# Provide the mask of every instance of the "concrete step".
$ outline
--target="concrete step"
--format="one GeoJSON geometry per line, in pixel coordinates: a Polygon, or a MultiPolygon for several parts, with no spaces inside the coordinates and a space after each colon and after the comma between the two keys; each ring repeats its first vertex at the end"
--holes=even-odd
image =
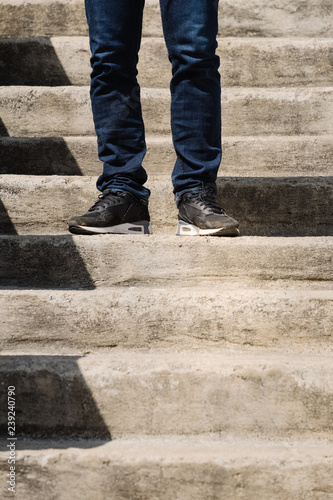
{"type": "MultiPolygon", "coordinates": [[[[217,52],[221,58],[222,87],[238,86],[253,87],[305,86],[331,86],[333,78],[333,68],[331,63],[333,56],[333,39],[266,39],[264,45],[261,38],[220,38],[217,52]]],[[[48,38],[0,39],[0,62],[5,69],[0,76],[0,85],[37,85],[52,86],[61,85],[90,85],[90,54],[88,37],[53,37],[48,38]]],[[[161,37],[143,38],[140,54],[139,71],[139,80],[142,87],[168,87],[171,76],[171,69],[164,41],[161,37]]]]}
{"type": "MultiPolygon", "coordinates": [[[[300,0],[295,0],[291,6],[289,0],[226,0],[219,3],[220,33],[225,36],[298,37],[333,37],[333,8],[330,0],[311,0],[311,3],[300,0]]],[[[87,30],[84,9],[84,2],[80,0],[28,0],[1,0],[0,34],[5,37],[40,36],[87,35],[87,30]]],[[[143,31],[144,36],[161,36],[162,32],[158,0],[147,0],[144,14],[143,31]]]]}
{"type": "Polygon", "coordinates": [[[54,235],[34,236],[0,236],[0,288],[15,287],[50,289],[91,289],[108,286],[158,286],[166,283],[185,286],[194,284],[199,285],[218,283],[229,283],[233,278],[251,280],[256,279],[273,281],[277,280],[330,281],[333,276],[332,255],[333,237],[267,238],[261,237],[219,238],[189,238],[165,235],[139,236],[126,235],[74,236],[68,234],[59,236],[54,235]]]}
{"type": "MultiPolygon", "coordinates": [[[[114,438],[131,435],[214,434],[222,436],[273,438],[313,439],[332,440],[333,384],[332,354],[284,354],[267,352],[237,352],[220,350],[180,351],[153,351],[131,350],[127,351],[118,350],[107,354],[91,354],[82,357],[78,356],[7,355],[2,357],[0,367],[1,379],[5,387],[15,386],[17,403],[24,411],[18,409],[16,421],[18,439],[26,435],[30,437],[50,437],[114,438]]],[[[0,417],[0,430],[7,429],[7,415],[3,411],[0,417]]],[[[1,398],[2,407],[6,407],[7,395],[2,391],[1,398]]]]}
{"type": "MultiPolygon", "coordinates": [[[[263,89],[249,88],[243,89],[231,88],[225,89],[222,96],[223,116],[223,132],[225,136],[282,135],[314,135],[333,134],[333,87],[327,88],[299,89],[263,89]]],[[[74,135],[93,135],[93,128],[88,87],[22,87],[0,87],[0,115],[3,123],[1,136],[51,136],[74,135]]],[[[170,133],[170,97],[168,89],[142,89],[142,101],[147,133],[158,135],[170,133]]]]}
{"type": "Polygon", "coordinates": [[[155,285],[103,287],[93,290],[26,290],[0,289],[0,315],[6,319],[1,328],[1,341],[2,351],[27,355],[42,354],[82,355],[86,352],[108,352],[117,348],[161,348],[184,349],[223,348],[227,350],[241,348],[269,348],[271,352],[330,353],[333,333],[333,284],[329,282],[304,282],[297,281],[268,283],[253,279],[250,284],[240,279],[236,282],[199,284],[199,276],[196,284],[186,286],[165,281],[163,287],[155,285]]]}
{"type": "MultiPolygon", "coordinates": [[[[99,500],[126,500],[130,499],[161,500],[222,500],[255,500],[259,498],[273,500],[332,500],[333,450],[332,443],[317,443],[313,441],[300,441],[293,443],[282,441],[268,442],[248,439],[244,441],[213,439],[202,437],[191,438],[180,436],[167,438],[124,439],[110,442],[88,441],[37,441],[25,440],[21,445],[25,447],[18,454],[17,468],[20,472],[16,482],[17,486],[15,498],[25,500],[29,498],[55,500],[95,500],[97,491],[99,500]]],[[[8,451],[2,451],[0,470],[2,484],[6,484],[8,469],[8,451]]],[[[14,494],[4,489],[3,499],[11,499],[14,494]]]]}
{"type": "MultiPolygon", "coordinates": [[[[292,178],[238,177],[218,179],[218,199],[227,212],[238,220],[243,235],[269,236],[333,236],[333,177],[296,177],[292,178]]],[[[71,176],[37,176],[9,175],[0,177],[0,234],[26,234],[67,233],[69,220],[72,216],[84,214],[97,198],[98,194],[95,187],[96,178],[71,176]]],[[[151,189],[150,210],[153,229],[157,234],[175,234],[177,223],[177,212],[170,179],[159,177],[151,180],[146,185],[151,189]]]]}
{"type": "MultiPolygon", "coordinates": [[[[333,136],[325,135],[323,136],[271,136],[237,137],[223,137],[223,159],[220,171],[221,175],[238,177],[247,176],[275,177],[298,176],[307,177],[312,175],[330,176],[332,172],[333,146],[333,136]]],[[[86,136],[76,137],[67,137],[22,138],[10,137],[0,137],[0,174],[59,175],[77,175],[99,176],[102,170],[102,165],[97,156],[97,141],[95,136],[86,136]]],[[[170,175],[175,162],[175,154],[172,144],[171,137],[155,136],[147,136],[147,154],[144,161],[144,165],[149,175],[157,176],[162,175],[170,175]]]]}

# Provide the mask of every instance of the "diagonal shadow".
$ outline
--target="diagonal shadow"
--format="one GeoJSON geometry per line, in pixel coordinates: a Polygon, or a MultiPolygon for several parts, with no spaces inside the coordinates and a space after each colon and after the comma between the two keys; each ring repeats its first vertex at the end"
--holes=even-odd
{"type": "Polygon", "coordinates": [[[5,236],[0,239],[0,289],[11,287],[46,289],[95,289],[95,284],[88,271],[81,255],[75,244],[71,235],[49,236],[18,235],[20,236],[5,236]]]}
{"type": "Polygon", "coordinates": [[[28,138],[20,138],[8,137],[0,141],[1,152],[0,159],[0,174],[35,175],[54,175],[81,176],[82,172],[71,151],[62,137],[28,138]]]}
{"type": "Polygon", "coordinates": [[[271,236],[333,236],[333,176],[321,177],[235,177],[219,178],[217,182],[218,190],[218,200],[227,213],[239,221],[242,235],[271,236]]]}
{"type": "MultiPolygon", "coordinates": [[[[77,447],[89,447],[89,442],[81,443],[80,439],[111,440],[111,434],[105,423],[92,394],[78,365],[79,356],[8,356],[0,356],[1,389],[0,394],[0,404],[3,409],[8,408],[8,387],[15,387],[16,434],[18,447],[22,438],[37,439],[56,439],[51,446],[57,448],[57,440],[62,438],[79,440],[76,444],[77,447]]],[[[0,450],[7,450],[8,434],[7,410],[0,412],[0,450]]],[[[34,448],[49,448],[49,443],[41,441],[33,444],[34,448]]],[[[25,450],[29,444],[29,440],[21,444],[25,450]]],[[[58,445],[64,448],[64,441],[58,445]]],[[[67,447],[73,446],[69,440],[67,447]]],[[[96,446],[95,442],[90,446],[96,446]]]]}
{"type": "Polygon", "coordinates": [[[9,134],[3,122],[0,117],[0,137],[9,137],[9,134]]]}
{"type": "Polygon", "coordinates": [[[17,235],[17,232],[14,225],[11,220],[5,207],[3,203],[0,198],[0,235],[6,234],[7,235],[17,235]]]}
{"type": "Polygon", "coordinates": [[[4,69],[0,74],[0,85],[4,86],[15,85],[54,86],[70,85],[71,82],[61,64],[49,38],[45,37],[40,38],[18,39],[0,39],[0,64],[4,69]]]}

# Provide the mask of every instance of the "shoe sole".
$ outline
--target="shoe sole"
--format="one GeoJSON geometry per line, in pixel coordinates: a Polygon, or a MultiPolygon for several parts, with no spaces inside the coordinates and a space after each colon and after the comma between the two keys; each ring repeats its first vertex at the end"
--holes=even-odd
{"type": "Polygon", "coordinates": [[[236,226],[229,227],[225,227],[214,229],[202,229],[192,224],[183,221],[179,221],[178,224],[176,235],[185,236],[206,236],[210,235],[223,236],[239,236],[239,230],[236,226]]]}
{"type": "Polygon", "coordinates": [[[152,234],[152,227],[150,222],[146,221],[139,221],[131,223],[125,223],[113,226],[107,227],[98,227],[75,225],[69,225],[69,231],[74,234],[91,234],[89,235],[98,234],[152,234]]]}

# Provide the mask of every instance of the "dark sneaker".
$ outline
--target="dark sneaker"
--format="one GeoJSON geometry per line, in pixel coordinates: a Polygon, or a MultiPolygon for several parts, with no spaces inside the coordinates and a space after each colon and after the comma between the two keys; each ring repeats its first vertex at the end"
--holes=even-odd
{"type": "Polygon", "coordinates": [[[205,235],[234,236],[239,235],[238,222],[227,215],[224,211],[217,203],[215,199],[215,194],[213,188],[208,188],[198,192],[187,192],[182,196],[179,207],[177,235],[190,235],[188,236],[205,235]]]}
{"type": "Polygon", "coordinates": [[[98,199],[92,207],[84,215],[71,218],[69,222],[69,232],[76,234],[102,234],[106,233],[119,234],[150,234],[152,233],[148,208],[148,204],[138,199],[128,192],[112,191],[107,191],[100,195],[98,199]]]}

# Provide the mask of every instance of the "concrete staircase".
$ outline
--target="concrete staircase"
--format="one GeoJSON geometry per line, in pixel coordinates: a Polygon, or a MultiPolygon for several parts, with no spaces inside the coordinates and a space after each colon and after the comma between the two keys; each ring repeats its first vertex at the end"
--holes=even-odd
{"type": "Polygon", "coordinates": [[[157,0],[147,0],[139,71],[147,135],[148,151],[145,164],[150,176],[153,236],[73,236],[67,233],[67,219],[88,209],[96,195],[95,180],[102,166],[98,162],[89,101],[89,54],[83,0],[0,0],[0,44],[0,215],[1,413],[0,481],[1,499],[13,498],[6,483],[9,470],[7,442],[7,386],[16,386],[17,453],[15,498],[22,500],[333,500],[333,374],[332,353],[333,313],[333,175],[333,5],[331,0],[232,0],[221,1],[219,52],[221,56],[224,159],[218,184],[220,204],[241,223],[242,238],[176,238],[176,215],[170,179],[174,158],[169,130],[169,65],[163,41],[157,0]]]}

